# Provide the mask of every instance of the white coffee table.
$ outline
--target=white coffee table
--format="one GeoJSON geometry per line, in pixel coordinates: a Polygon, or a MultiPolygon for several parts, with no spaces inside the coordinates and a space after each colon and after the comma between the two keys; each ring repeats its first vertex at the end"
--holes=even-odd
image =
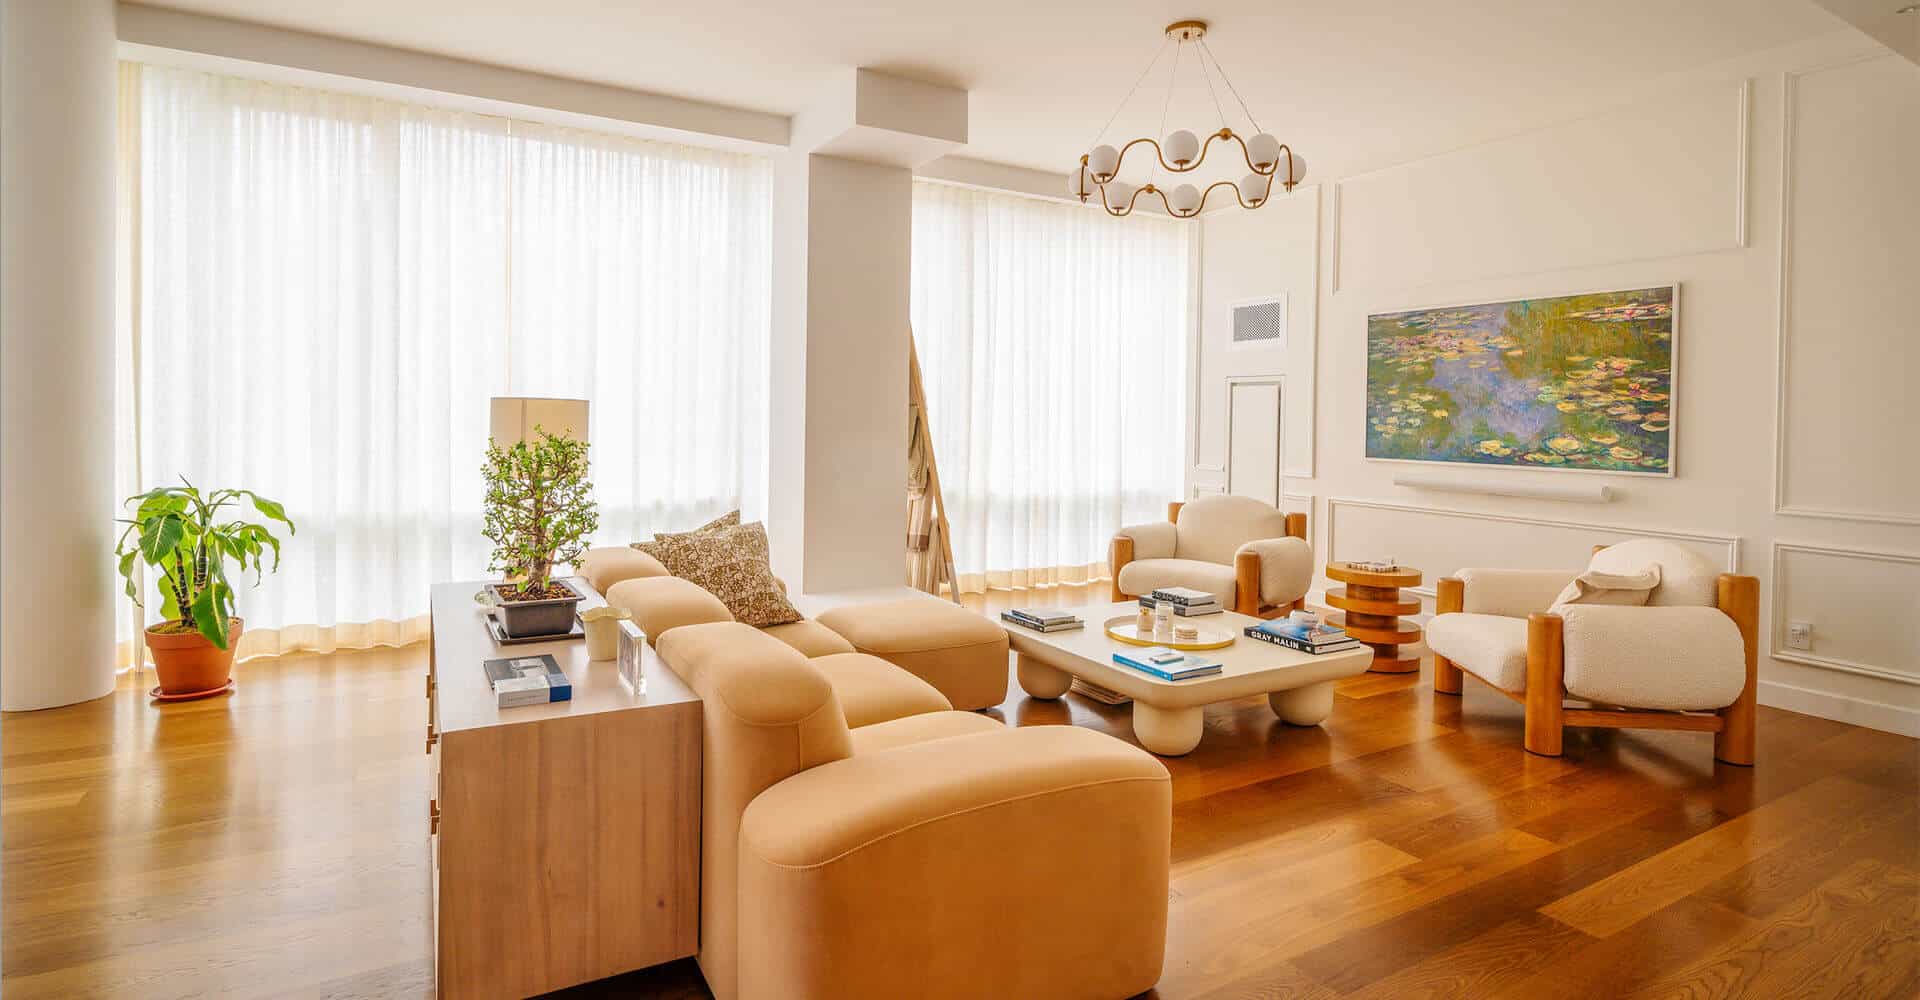
{"type": "Polygon", "coordinates": [[[1240,631],[1260,619],[1228,611],[1199,619],[1207,627],[1231,629],[1238,638],[1231,646],[1194,653],[1221,662],[1223,673],[1184,681],[1166,681],[1112,662],[1115,651],[1139,651],[1142,647],[1119,642],[1104,634],[1104,621],[1139,610],[1136,602],[1124,602],[1066,608],[1086,621],[1086,628],[1045,634],[1003,621],[1017,659],[1017,677],[1026,694],[1041,699],[1061,698],[1075,676],[1133,698],[1134,735],[1148,749],[1163,756],[1186,755],[1200,742],[1205,705],[1265,693],[1274,712],[1283,722],[1304,726],[1319,725],[1332,711],[1334,681],[1366,672],[1374,652],[1365,646],[1339,653],[1311,655],[1242,636],[1240,631]]]}

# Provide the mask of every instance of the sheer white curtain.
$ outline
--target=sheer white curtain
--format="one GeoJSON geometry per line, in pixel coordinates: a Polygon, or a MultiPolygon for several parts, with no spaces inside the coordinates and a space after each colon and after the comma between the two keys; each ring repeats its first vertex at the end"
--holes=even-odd
{"type": "Polygon", "coordinates": [[[912,320],[927,389],[929,416],[962,590],[1081,582],[1105,577],[1107,544],[1118,526],[1164,517],[1166,502],[1180,497],[1184,464],[1186,355],[1190,323],[1192,224],[1138,216],[1121,221],[1078,206],[916,180],[912,248],[912,320]]]}
{"type": "Polygon", "coordinates": [[[123,65],[123,175],[139,179],[122,215],[123,249],[134,277],[123,285],[119,460],[121,496],[184,476],[199,485],[246,486],[283,502],[300,528],[284,549],[281,572],[240,593],[244,655],[409,641],[422,636],[429,584],[484,575],[487,545],[480,533],[481,462],[491,395],[582,395],[593,402],[591,443],[604,542],[626,542],[656,527],[685,525],[760,495],[763,378],[739,359],[763,357],[768,332],[770,176],[761,158],[543,128],[497,118],[150,65],[123,65]]]}

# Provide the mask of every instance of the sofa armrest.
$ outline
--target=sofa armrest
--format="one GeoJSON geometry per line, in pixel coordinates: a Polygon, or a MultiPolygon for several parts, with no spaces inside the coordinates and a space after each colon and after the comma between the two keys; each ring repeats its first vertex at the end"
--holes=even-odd
{"type": "MultiPolygon", "coordinates": [[[[1109,562],[1111,599],[1116,602],[1128,601],[1131,596],[1122,591],[1119,581],[1122,569],[1134,560],[1172,558],[1175,552],[1177,532],[1175,525],[1170,521],[1122,527],[1115,535],[1110,545],[1109,562]]],[[[1170,504],[1170,518],[1177,508],[1177,504],[1170,504]]]]}
{"type": "Polygon", "coordinates": [[[1746,655],[1742,632],[1733,619],[1717,608],[1690,606],[1646,607],[1566,604],[1557,611],[1563,622],[1563,683],[1569,695],[1605,704],[1634,708],[1670,710],[1717,710],[1733,703],[1746,685],[1746,655]]]}
{"type": "Polygon", "coordinates": [[[629,579],[658,577],[670,575],[666,567],[651,555],[627,545],[589,548],[576,562],[575,569],[595,590],[604,596],[612,586],[629,579]]]}
{"type": "Polygon", "coordinates": [[[1453,610],[1518,618],[1549,611],[1562,591],[1578,573],[1554,570],[1529,570],[1471,568],[1458,570],[1452,575],[1462,583],[1462,607],[1453,610]]]}
{"type": "Polygon", "coordinates": [[[1129,996],[1149,989],[1158,978],[1164,953],[1169,866],[1171,789],[1166,767],[1142,750],[1088,729],[1045,726],[962,735],[855,756],[804,771],[764,791],[747,809],[740,832],[741,940],[755,943],[740,954],[738,995],[807,998],[855,996],[1129,996]]]}
{"type": "Polygon", "coordinates": [[[1172,522],[1163,521],[1124,527],[1116,533],[1116,538],[1125,537],[1133,540],[1133,559],[1148,559],[1171,558],[1175,555],[1177,529],[1172,522]]]}
{"type": "Polygon", "coordinates": [[[1259,614],[1258,607],[1290,607],[1306,595],[1313,582],[1313,553],[1310,545],[1300,537],[1284,537],[1246,542],[1236,550],[1235,562],[1237,575],[1249,578],[1237,580],[1236,593],[1237,610],[1247,614],[1259,614]],[[1255,604],[1254,610],[1248,610],[1249,600],[1255,604]]]}

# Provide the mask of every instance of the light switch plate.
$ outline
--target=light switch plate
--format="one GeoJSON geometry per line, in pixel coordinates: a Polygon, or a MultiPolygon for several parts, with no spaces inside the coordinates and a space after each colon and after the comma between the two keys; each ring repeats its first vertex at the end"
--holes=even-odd
{"type": "Polygon", "coordinates": [[[1786,644],[1789,649],[1808,651],[1812,650],[1812,637],[1813,627],[1812,623],[1803,621],[1789,621],[1788,626],[1786,644]]]}

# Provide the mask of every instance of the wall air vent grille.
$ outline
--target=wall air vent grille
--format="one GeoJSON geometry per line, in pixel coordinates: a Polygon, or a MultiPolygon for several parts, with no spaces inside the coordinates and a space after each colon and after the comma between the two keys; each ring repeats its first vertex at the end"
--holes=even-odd
{"type": "Polygon", "coordinates": [[[1282,297],[1236,303],[1232,309],[1232,346],[1237,347],[1281,347],[1285,345],[1286,301],[1282,297]]]}

